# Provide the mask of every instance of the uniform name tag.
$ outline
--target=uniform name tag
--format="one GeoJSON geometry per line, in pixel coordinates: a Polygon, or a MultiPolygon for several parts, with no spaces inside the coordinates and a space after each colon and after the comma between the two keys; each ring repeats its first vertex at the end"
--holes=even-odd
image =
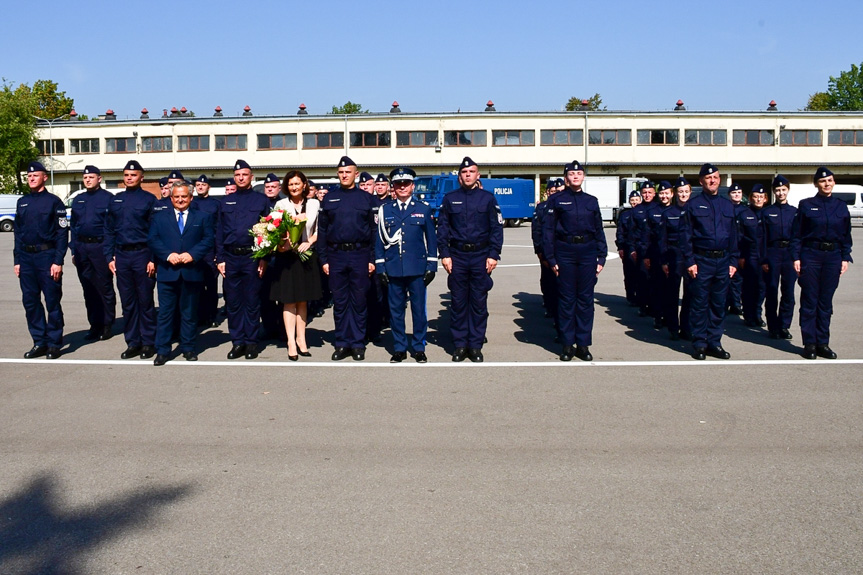
{"type": "Polygon", "coordinates": [[[452,201],[454,202],[450,202],[454,205],[460,205],[464,202],[460,201],[452,201]]]}

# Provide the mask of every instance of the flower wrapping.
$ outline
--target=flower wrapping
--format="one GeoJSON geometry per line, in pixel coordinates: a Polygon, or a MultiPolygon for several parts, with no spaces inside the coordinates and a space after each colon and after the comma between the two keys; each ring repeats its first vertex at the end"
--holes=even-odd
{"type": "Polygon", "coordinates": [[[261,218],[260,221],[253,226],[249,233],[254,238],[251,257],[257,260],[267,257],[277,250],[282,240],[286,235],[288,228],[288,223],[292,221],[291,216],[280,210],[274,210],[269,214],[261,218]]]}

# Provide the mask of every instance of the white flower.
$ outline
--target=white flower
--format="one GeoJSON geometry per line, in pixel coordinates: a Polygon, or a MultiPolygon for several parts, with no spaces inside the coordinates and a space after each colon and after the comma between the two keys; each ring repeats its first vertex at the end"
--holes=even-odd
{"type": "Polygon", "coordinates": [[[272,211],[269,215],[270,218],[275,219],[283,219],[283,213],[278,210],[274,210],[276,211],[272,211]]]}
{"type": "Polygon", "coordinates": [[[276,227],[271,223],[270,223],[266,225],[267,231],[269,231],[271,232],[276,230],[276,227]]]}

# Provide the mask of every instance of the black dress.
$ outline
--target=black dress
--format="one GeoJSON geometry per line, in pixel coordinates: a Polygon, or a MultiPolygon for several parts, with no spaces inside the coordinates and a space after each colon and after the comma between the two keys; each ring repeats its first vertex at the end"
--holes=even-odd
{"type": "MultiPolygon", "coordinates": [[[[315,301],[322,297],[319,259],[317,253],[312,249],[311,256],[306,262],[301,261],[299,256],[295,251],[276,252],[273,261],[273,281],[271,285],[269,296],[271,300],[283,303],[293,303],[315,301]]],[[[304,200],[300,212],[305,212],[306,203],[304,200]]]]}

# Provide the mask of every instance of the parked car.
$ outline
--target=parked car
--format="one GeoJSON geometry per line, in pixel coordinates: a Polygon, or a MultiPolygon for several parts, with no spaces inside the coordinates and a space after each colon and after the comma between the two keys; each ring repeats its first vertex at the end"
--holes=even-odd
{"type": "Polygon", "coordinates": [[[17,201],[23,196],[10,194],[8,195],[0,195],[0,232],[10,232],[14,230],[14,222],[17,205],[17,201]]]}

